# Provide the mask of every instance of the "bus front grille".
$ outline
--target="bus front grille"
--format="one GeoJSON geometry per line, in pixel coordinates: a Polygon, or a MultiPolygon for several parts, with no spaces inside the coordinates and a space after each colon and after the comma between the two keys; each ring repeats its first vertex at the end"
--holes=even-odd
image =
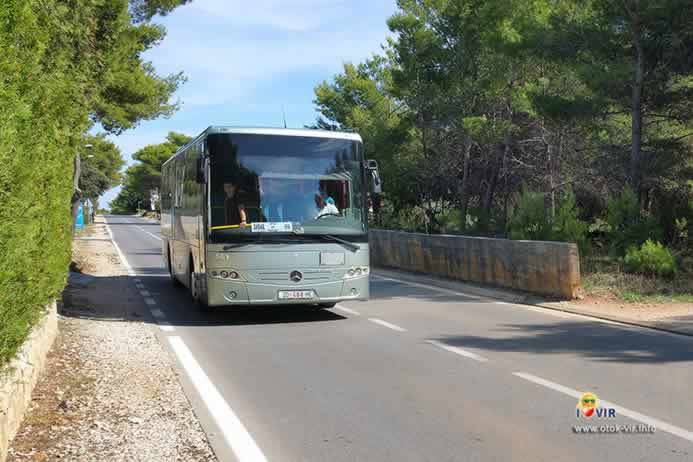
{"type": "MultiPolygon", "coordinates": [[[[302,281],[309,282],[323,282],[337,279],[337,275],[331,271],[312,270],[301,271],[303,276],[302,281]]],[[[292,270],[287,271],[268,271],[266,272],[262,271],[255,274],[257,280],[271,282],[292,282],[290,278],[290,274],[292,270]]]]}

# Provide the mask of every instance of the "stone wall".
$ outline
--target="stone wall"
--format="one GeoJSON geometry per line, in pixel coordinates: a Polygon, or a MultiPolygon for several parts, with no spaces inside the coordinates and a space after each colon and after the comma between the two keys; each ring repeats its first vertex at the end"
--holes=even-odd
{"type": "Polygon", "coordinates": [[[458,280],[483,284],[569,299],[575,298],[580,281],[578,248],[575,244],[556,242],[526,241],[447,235],[432,235],[371,229],[369,243],[372,265],[436,275],[458,280]]]}
{"type": "Polygon", "coordinates": [[[54,301],[47,309],[46,315],[34,328],[13,360],[7,365],[0,369],[0,462],[6,460],[9,444],[18,431],[25,413],[31,401],[32,392],[45,365],[47,355],[53,344],[58,330],[56,305],[54,301]]]}

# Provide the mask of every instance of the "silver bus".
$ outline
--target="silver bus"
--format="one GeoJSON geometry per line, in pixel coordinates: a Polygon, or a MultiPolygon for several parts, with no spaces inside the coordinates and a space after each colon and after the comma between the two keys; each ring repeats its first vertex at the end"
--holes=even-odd
{"type": "Polygon", "coordinates": [[[362,141],[359,135],[352,133],[303,129],[271,129],[211,127],[179,150],[163,165],[161,181],[161,219],[162,253],[173,284],[188,287],[196,305],[201,308],[234,305],[309,304],[329,308],[340,301],[369,299],[368,200],[369,192],[379,192],[380,182],[375,161],[364,161],[362,141]]]}

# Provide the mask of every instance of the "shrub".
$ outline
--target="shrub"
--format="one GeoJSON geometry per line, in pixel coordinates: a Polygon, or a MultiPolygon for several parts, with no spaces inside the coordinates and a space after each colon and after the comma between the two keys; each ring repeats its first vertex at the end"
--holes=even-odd
{"type": "Polygon", "coordinates": [[[676,271],[676,267],[674,258],[670,251],[660,243],[648,239],[640,248],[634,247],[629,248],[624,259],[624,263],[626,271],[634,273],[638,273],[668,277],[673,276],[676,271]]]}
{"type": "Polygon", "coordinates": [[[575,200],[575,196],[571,193],[567,194],[561,201],[554,217],[552,218],[545,207],[543,194],[524,191],[521,196],[518,204],[515,208],[509,222],[509,232],[511,239],[532,240],[540,240],[570,242],[578,244],[580,250],[584,252],[587,242],[587,235],[588,225],[578,218],[579,212],[575,200]]]}
{"type": "Polygon", "coordinates": [[[511,239],[518,240],[551,240],[552,236],[552,226],[546,211],[543,194],[526,191],[523,191],[513,211],[508,223],[509,235],[511,239]]]}
{"type": "Polygon", "coordinates": [[[577,243],[582,255],[586,254],[587,248],[587,240],[588,224],[578,218],[579,210],[577,207],[574,194],[569,193],[562,200],[553,222],[551,240],[577,243]]]}
{"type": "Polygon", "coordinates": [[[609,226],[607,234],[611,253],[622,257],[630,247],[638,247],[648,239],[660,240],[661,231],[652,217],[641,213],[640,206],[636,195],[631,188],[626,188],[620,195],[609,199],[607,209],[607,222],[609,226]]]}
{"type": "Polygon", "coordinates": [[[87,126],[87,117],[82,105],[84,89],[72,82],[81,80],[78,67],[71,60],[71,48],[67,45],[74,36],[65,31],[73,32],[80,19],[67,20],[76,14],[66,7],[57,9],[55,2],[8,1],[0,3],[0,72],[2,79],[0,90],[0,243],[0,365],[11,358],[41,314],[44,305],[59,294],[65,283],[70,257],[71,227],[70,200],[72,192],[73,158],[78,138],[87,126]]]}
{"type": "Polygon", "coordinates": [[[441,234],[458,234],[464,232],[465,228],[460,211],[453,207],[450,207],[438,216],[438,220],[441,226],[440,230],[441,234]]]}

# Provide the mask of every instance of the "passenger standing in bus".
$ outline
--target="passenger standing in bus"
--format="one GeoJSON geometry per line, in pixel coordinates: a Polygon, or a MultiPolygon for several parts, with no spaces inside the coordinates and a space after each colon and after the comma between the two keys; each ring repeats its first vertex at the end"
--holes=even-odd
{"type": "Polygon", "coordinates": [[[225,223],[228,225],[239,225],[242,227],[246,225],[246,213],[245,206],[239,194],[239,187],[233,183],[224,183],[224,189],[226,196],[224,205],[225,215],[225,223]]]}

